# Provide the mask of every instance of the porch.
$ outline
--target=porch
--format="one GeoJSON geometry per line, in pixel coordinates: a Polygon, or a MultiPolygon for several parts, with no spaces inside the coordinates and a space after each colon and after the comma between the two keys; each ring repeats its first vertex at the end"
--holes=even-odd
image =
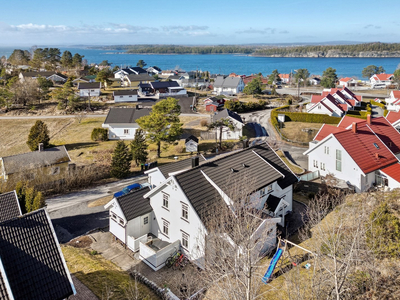
{"type": "Polygon", "coordinates": [[[144,242],[140,241],[139,244],[139,256],[142,261],[152,269],[156,271],[160,270],[165,264],[167,258],[174,254],[174,253],[180,249],[180,240],[176,240],[175,242],[171,243],[162,240],[158,238],[153,238],[148,241],[144,242]]]}

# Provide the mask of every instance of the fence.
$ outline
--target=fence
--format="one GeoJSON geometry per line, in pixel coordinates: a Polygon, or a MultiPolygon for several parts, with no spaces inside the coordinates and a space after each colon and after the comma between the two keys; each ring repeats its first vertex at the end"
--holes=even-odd
{"type": "Polygon", "coordinates": [[[319,170],[312,172],[305,174],[304,174],[299,177],[300,179],[300,181],[310,181],[320,177],[319,170]]]}
{"type": "Polygon", "coordinates": [[[203,131],[205,132],[200,132],[200,138],[203,140],[216,140],[217,134],[216,136],[216,132],[207,132],[203,131]]]}

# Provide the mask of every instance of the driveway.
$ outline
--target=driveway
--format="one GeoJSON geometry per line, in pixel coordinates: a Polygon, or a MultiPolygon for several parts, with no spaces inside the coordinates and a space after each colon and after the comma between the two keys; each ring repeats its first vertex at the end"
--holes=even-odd
{"type": "MultiPolygon", "coordinates": [[[[258,124],[254,126],[261,128],[258,132],[262,131],[261,135],[257,137],[262,141],[266,141],[269,139],[275,140],[279,140],[276,132],[269,120],[270,120],[271,109],[264,110],[248,113],[240,114],[243,119],[244,116],[246,123],[258,124]]],[[[284,142],[280,142],[280,148],[285,152],[286,156],[296,164],[300,166],[304,169],[308,169],[308,157],[303,155],[307,148],[290,145],[284,142]]]]}
{"type": "Polygon", "coordinates": [[[95,207],[88,207],[88,204],[93,201],[113,194],[128,185],[135,183],[142,183],[147,181],[147,176],[142,175],[130,178],[81,191],[46,199],[47,208],[58,238],[61,243],[64,243],[91,230],[98,228],[103,228],[108,226],[108,210],[104,209],[103,205],[95,207]]]}

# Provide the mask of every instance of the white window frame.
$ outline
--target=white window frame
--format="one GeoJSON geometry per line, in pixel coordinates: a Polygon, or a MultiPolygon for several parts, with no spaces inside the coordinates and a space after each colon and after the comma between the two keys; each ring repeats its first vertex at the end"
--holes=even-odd
{"type": "Polygon", "coordinates": [[[181,231],[182,235],[181,240],[181,244],[184,249],[189,250],[189,243],[190,235],[183,231],[181,231]]]}
{"type": "Polygon", "coordinates": [[[329,155],[329,146],[324,146],[324,153],[328,155],[329,155]]]}
{"type": "Polygon", "coordinates": [[[149,217],[147,216],[143,218],[143,225],[147,225],[149,221],[149,217]]]}
{"type": "Polygon", "coordinates": [[[267,191],[270,192],[274,189],[272,189],[272,184],[271,184],[267,186],[267,191]]]}
{"type": "Polygon", "coordinates": [[[189,219],[189,206],[185,203],[181,203],[181,218],[185,220],[186,221],[190,220],[189,219]]]}
{"type": "Polygon", "coordinates": [[[125,135],[129,135],[129,129],[124,129],[124,133],[125,135]]]}
{"type": "Polygon", "coordinates": [[[171,197],[167,194],[163,192],[162,194],[163,196],[163,200],[162,207],[168,210],[169,210],[169,197],[171,197]]]}
{"type": "Polygon", "coordinates": [[[111,211],[110,216],[113,220],[117,221],[117,216],[113,211],[112,213],[111,211]]]}
{"type": "Polygon", "coordinates": [[[336,157],[335,155],[336,161],[335,167],[336,171],[337,171],[341,172],[342,170],[342,155],[341,150],[337,149],[336,150],[336,157]]]}
{"type": "Polygon", "coordinates": [[[169,227],[170,223],[167,220],[163,219],[162,218],[163,223],[162,232],[165,236],[169,237],[169,227]]]}
{"type": "Polygon", "coordinates": [[[321,170],[325,171],[325,163],[321,162],[320,165],[321,170]]]}

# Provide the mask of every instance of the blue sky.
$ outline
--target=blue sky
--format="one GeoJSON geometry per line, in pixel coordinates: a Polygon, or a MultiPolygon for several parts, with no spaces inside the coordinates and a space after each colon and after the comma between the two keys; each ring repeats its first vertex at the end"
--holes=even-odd
{"type": "Polygon", "coordinates": [[[400,22],[398,16],[400,1],[393,1],[389,4],[370,0],[339,1],[325,0],[320,1],[296,0],[277,1],[265,0],[241,1],[233,0],[197,1],[157,0],[147,1],[127,0],[123,1],[85,0],[73,0],[60,2],[44,0],[29,1],[25,0],[14,0],[1,3],[0,34],[0,46],[62,45],[159,44],[232,44],[261,43],[289,43],[339,41],[351,41],[368,42],[372,41],[391,42],[400,42],[400,22]]]}

